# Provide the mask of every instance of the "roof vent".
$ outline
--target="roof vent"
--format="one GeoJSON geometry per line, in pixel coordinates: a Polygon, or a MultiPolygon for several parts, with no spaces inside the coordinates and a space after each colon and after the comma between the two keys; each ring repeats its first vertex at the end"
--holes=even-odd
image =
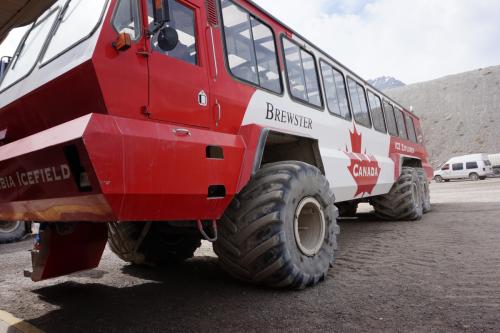
{"type": "Polygon", "coordinates": [[[208,22],[213,26],[217,26],[218,24],[218,20],[217,9],[216,5],[215,0],[205,0],[206,7],[207,11],[208,22]]]}

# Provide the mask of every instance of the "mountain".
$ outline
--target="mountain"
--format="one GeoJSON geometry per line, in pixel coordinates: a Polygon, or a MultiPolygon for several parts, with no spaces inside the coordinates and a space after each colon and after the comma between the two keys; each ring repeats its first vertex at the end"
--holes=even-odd
{"type": "Polygon", "coordinates": [[[405,84],[399,80],[395,79],[395,78],[387,76],[383,76],[372,80],[368,80],[368,83],[376,88],[380,90],[384,90],[389,89],[405,86],[405,84]]]}
{"type": "Polygon", "coordinates": [[[472,153],[500,153],[500,136],[498,130],[500,126],[500,66],[496,66],[444,77],[439,79],[383,91],[407,108],[412,107],[416,115],[420,117],[431,161],[434,166],[438,166],[454,156],[472,153]]]}

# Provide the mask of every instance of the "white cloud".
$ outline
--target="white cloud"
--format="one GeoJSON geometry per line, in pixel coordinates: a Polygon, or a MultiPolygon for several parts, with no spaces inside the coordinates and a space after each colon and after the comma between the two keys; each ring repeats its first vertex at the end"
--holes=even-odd
{"type": "Polygon", "coordinates": [[[384,75],[390,75],[409,83],[427,80],[450,74],[487,66],[500,64],[500,45],[497,41],[500,34],[500,25],[498,21],[500,14],[500,2],[495,0],[436,0],[311,0],[257,0],[255,1],[346,65],[365,78],[373,78],[384,75]]]}

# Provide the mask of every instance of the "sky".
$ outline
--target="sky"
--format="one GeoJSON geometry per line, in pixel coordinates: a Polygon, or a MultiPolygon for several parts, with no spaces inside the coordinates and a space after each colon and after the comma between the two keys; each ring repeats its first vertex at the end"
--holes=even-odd
{"type": "Polygon", "coordinates": [[[500,1],[496,0],[309,0],[254,0],[259,4],[300,34],[310,40],[339,61],[366,79],[371,79],[383,76],[392,76],[408,84],[437,78],[448,75],[500,64],[500,1]]]}
{"type": "MultiPolygon", "coordinates": [[[[496,0],[254,0],[259,4],[299,33],[316,44],[345,65],[366,79],[371,79],[382,76],[392,76],[408,84],[438,78],[443,76],[500,64],[500,1],[496,0]]],[[[0,56],[12,54],[23,32],[14,31],[0,47],[0,56]]]]}

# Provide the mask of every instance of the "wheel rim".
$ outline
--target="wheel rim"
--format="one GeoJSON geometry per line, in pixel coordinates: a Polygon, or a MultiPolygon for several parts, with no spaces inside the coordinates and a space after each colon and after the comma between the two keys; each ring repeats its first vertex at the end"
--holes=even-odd
{"type": "Polygon", "coordinates": [[[472,180],[476,181],[478,178],[479,177],[475,174],[472,174],[471,177],[472,180]]]}
{"type": "Polygon", "coordinates": [[[294,227],[296,242],[301,252],[307,256],[314,256],[322,247],[325,235],[326,224],[324,214],[320,203],[315,199],[311,197],[307,197],[300,202],[295,213],[294,223],[294,227]]]}
{"type": "Polygon", "coordinates": [[[0,233],[4,233],[6,234],[10,233],[14,231],[18,228],[21,221],[11,222],[1,221],[0,224],[0,233]]]}

